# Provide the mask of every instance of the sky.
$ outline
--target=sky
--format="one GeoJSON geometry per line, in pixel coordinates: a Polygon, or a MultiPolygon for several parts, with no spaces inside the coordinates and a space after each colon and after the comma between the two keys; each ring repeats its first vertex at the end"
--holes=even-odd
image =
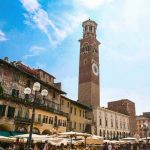
{"type": "Polygon", "coordinates": [[[138,116],[143,112],[150,111],[150,40],[150,0],[66,0],[4,0],[0,0],[0,58],[9,57],[10,61],[19,60],[32,68],[40,68],[45,70],[56,77],[56,82],[62,82],[62,89],[67,93],[67,97],[77,100],[78,96],[78,83],[79,61],[79,44],[78,40],[82,38],[82,22],[89,18],[98,23],[97,34],[97,39],[101,42],[100,49],[100,93],[101,106],[107,106],[107,102],[122,99],[129,99],[136,103],[136,112],[138,116]]]}

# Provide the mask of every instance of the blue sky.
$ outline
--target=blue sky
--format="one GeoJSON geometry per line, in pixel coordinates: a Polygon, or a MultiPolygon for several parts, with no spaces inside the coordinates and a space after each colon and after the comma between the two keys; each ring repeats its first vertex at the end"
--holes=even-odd
{"type": "Polygon", "coordinates": [[[79,53],[79,44],[78,40],[82,37],[82,22],[89,18],[89,17],[98,23],[97,34],[97,39],[101,42],[100,49],[100,64],[101,98],[101,106],[106,106],[107,102],[124,98],[130,99],[136,103],[136,111],[138,115],[145,111],[150,111],[150,72],[149,68],[150,64],[150,29],[150,1],[148,0],[66,0],[4,0],[6,1],[0,0],[0,58],[7,56],[12,60],[20,60],[24,63],[34,68],[40,67],[56,77],[56,82],[61,80],[63,90],[67,92],[67,96],[76,100],[77,99],[78,83],[79,53]]]}

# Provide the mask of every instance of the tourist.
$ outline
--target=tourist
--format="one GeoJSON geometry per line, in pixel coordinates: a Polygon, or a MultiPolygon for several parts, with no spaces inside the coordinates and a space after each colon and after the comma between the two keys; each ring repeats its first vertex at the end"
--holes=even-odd
{"type": "Polygon", "coordinates": [[[112,146],[111,143],[108,143],[108,150],[112,150],[112,146]]]}

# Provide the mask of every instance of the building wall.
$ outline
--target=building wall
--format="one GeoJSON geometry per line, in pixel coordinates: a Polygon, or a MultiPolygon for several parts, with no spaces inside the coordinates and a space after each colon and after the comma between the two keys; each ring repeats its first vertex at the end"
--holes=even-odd
{"type": "Polygon", "coordinates": [[[130,126],[131,136],[135,136],[133,135],[137,132],[135,131],[136,127],[136,120],[135,113],[136,115],[135,110],[135,103],[127,99],[121,99],[123,100],[111,101],[113,102],[108,102],[108,109],[121,113],[128,115],[129,115],[129,122],[130,126]]]}
{"type": "Polygon", "coordinates": [[[136,116],[136,134],[140,136],[142,138],[146,137],[146,132],[147,132],[147,136],[150,137],[150,118],[147,118],[143,116],[136,116]],[[144,123],[148,124],[148,126],[147,131],[146,131],[144,127],[143,128],[144,123]]]}
{"type": "Polygon", "coordinates": [[[87,122],[88,124],[89,119],[87,119],[85,115],[86,111],[86,107],[85,109],[84,107],[79,105],[77,102],[73,102],[73,101],[65,97],[62,97],[61,100],[61,110],[69,114],[68,123],[68,130],[71,130],[80,132],[84,132],[86,127],[87,122]]]}
{"type": "Polygon", "coordinates": [[[105,137],[107,139],[117,139],[119,138],[128,136],[130,132],[129,120],[129,116],[119,113],[106,109],[106,108],[97,107],[93,109],[94,116],[94,120],[97,134],[98,135],[105,137]]]}
{"type": "MultiPolygon", "coordinates": [[[[31,109],[32,111],[31,103],[34,101],[35,93],[32,91],[28,98],[25,97],[24,90],[26,87],[30,87],[32,89],[34,82],[39,81],[39,79],[38,78],[31,75],[29,75],[22,70],[16,68],[16,66],[11,64],[8,62],[4,62],[0,59],[0,85],[3,89],[3,94],[0,95],[0,130],[19,131],[24,131],[28,132],[31,121],[31,113],[32,115],[31,109]]],[[[35,116],[35,120],[34,129],[35,129],[41,133],[45,130],[47,130],[47,133],[53,131],[62,132],[66,131],[67,125],[67,114],[63,113],[60,109],[60,96],[61,91],[60,91],[51,85],[50,86],[45,83],[44,84],[41,80],[41,89],[47,89],[48,91],[48,96],[44,97],[43,98],[39,91],[37,94],[35,116]],[[41,120],[39,120],[38,115],[41,114],[41,120]],[[50,118],[52,119],[53,117],[53,123],[51,123],[50,118]],[[45,122],[44,116],[47,118],[45,122]]]]}
{"type": "Polygon", "coordinates": [[[83,38],[79,40],[80,44],[80,49],[79,68],[79,76],[78,95],[78,99],[80,102],[89,106],[99,106],[100,104],[100,99],[99,80],[99,44],[100,44],[96,38],[96,32],[97,24],[93,21],[89,19],[82,24],[83,30],[83,38]],[[93,65],[97,66],[96,69],[93,70],[93,65]],[[96,70],[96,75],[94,71],[94,70],[96,70]]]}

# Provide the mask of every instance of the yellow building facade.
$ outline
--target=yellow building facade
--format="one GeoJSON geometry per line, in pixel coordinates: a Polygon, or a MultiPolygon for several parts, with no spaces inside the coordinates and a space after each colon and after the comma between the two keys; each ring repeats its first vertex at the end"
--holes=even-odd
{"type": "Polygon", "coordinates": [[[68,130],[70,131],[85,132],[87,130],[87,126],[91,123],[91,120],[86,116],[86,112],[91,111],[93,110],[89,107],[78,102],[79,101],[74,101],[64,96],[61,96],[61,111],[62,111],[69,114],[68,117],[68,130]]]}

